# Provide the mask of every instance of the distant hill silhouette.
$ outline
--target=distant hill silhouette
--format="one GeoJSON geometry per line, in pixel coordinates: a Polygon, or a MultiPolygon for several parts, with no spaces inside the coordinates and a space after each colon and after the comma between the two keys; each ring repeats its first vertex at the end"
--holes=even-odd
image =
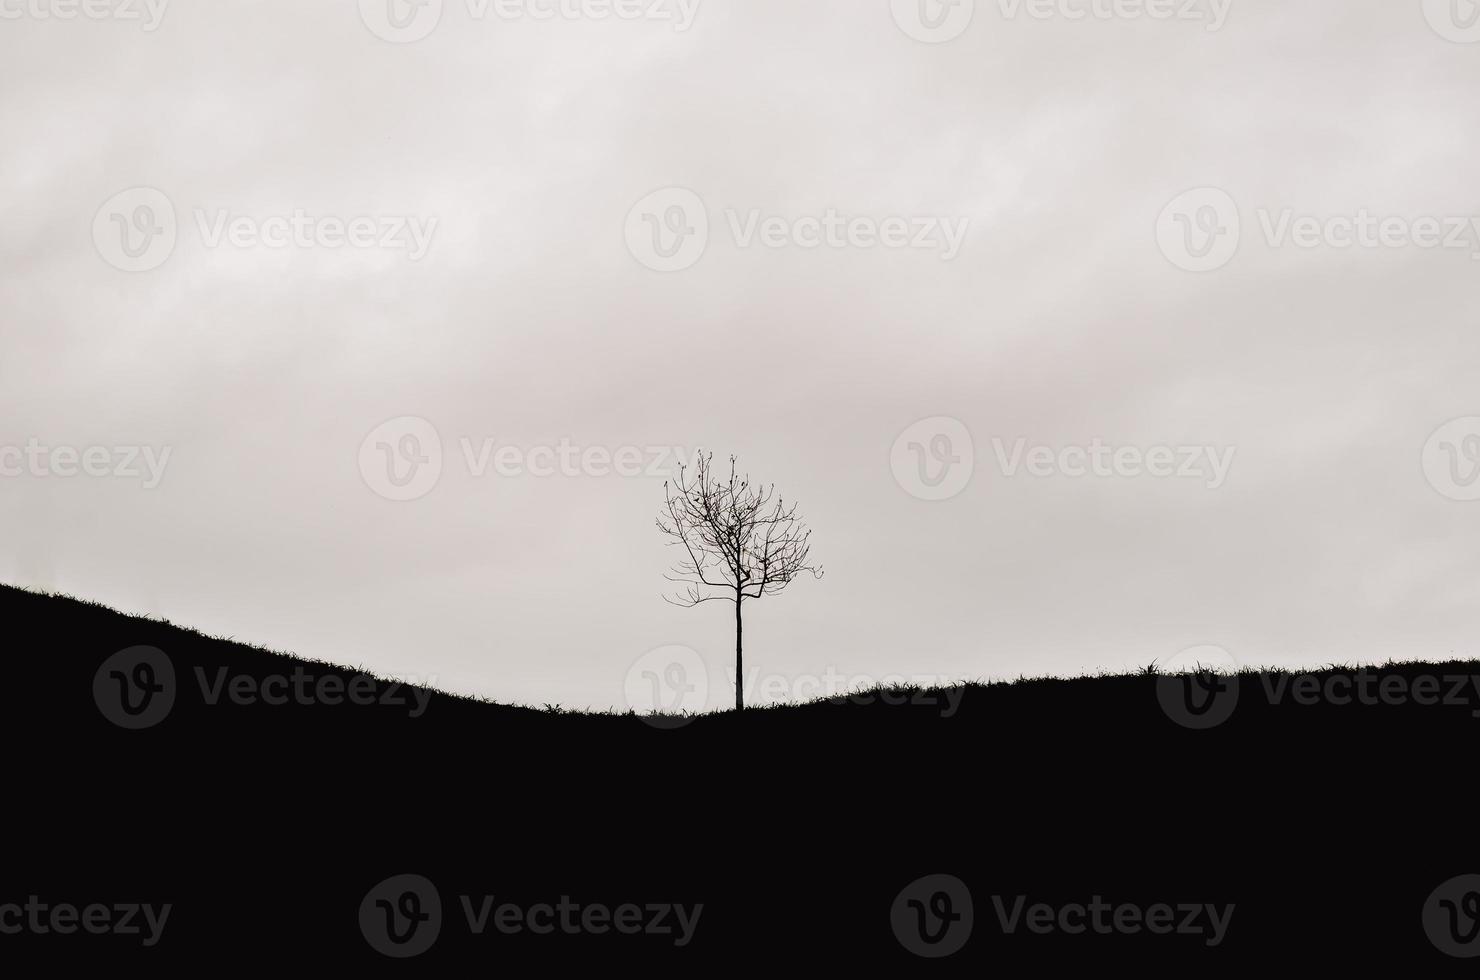
{"type": "Polygon", "coordinates": [[[1172,963],[1191,968],[1416,964],[1425,975],[1466,965],[1438,948],[1480,952],[1480,893],[1456,877],[1480,873],[1480,848],[1471,818],[1480,730],[1480,664],[1331,668],[1310,678],[1248,672],[1233,685],[1149,674],[978,686],[893,699],[855,699],[700,717],[672,727],[634,716],[548,712],[403,689],[348,668],[304,661],[79,601],[0,587],[0,611],[8,628],[5,682],[7,858],[0,884],[0,928],[6,903],[172,903],[157,944],[133,935],[0,934],[0,960],[291,965],[355,970],[601,966],[782,968],[981,971],[998,967],[1172,963]],[[1234,906],[1214,946],[1208,933],[1031,933],[1032,906],[1095,902],[1108,922],[1121,906],[1152,907],[1234,906]],[[525,926],[546,921],[529,909],[565,900],[572,919],[598,909],[578,933],[497,932],[500,905],[525,926]],[[1388,690],[1372,704],[1297,693],[1331,684],[1388,690]],[[235,703],[302,683],[319,703],[235,703]],[[703,905],[681,946],[674,907],[656,924],[649,906],[703,905]],[[637,907],[647,934],[620,935],[607,920],[621,906],[637,907]],[[377,922],[396,953],[426,947],[405,964],[378,951],[377,922]],[[432,882],[435,897],[395,879],[406,874],[432,882]],[[375,703],[320,703],[337,692],[375,703]],[[1442,688],[1428,705],[1426,676],[1442,688]]]}

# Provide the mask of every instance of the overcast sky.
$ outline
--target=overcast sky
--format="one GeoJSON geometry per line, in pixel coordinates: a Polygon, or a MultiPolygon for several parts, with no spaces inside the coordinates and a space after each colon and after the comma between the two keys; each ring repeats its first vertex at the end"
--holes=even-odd
{"type": "Polygon", "coordinates": [[[1435,0],[1178,0],[1168,3],[890,0],[560,0],[431,3],[271,0],[71,6],[64,0],[0,0],[0,580],[76,594],[207,631],[505,700],[621,707],[657,649],[688,648],[708,667],[709,707],[730,703],[734,628],[727,605],[674,608],[660,601],[670,554],[653,525],[675,455],[711,448],[800,503],[827,574],[748,607],[746,640],[755,701],[815,694],[814,684],[1131,669],[1212,644],[1246,665],[1480,655],[1480,260],[1475,94],[1480,88],[1480,9],[1435,0]]]}

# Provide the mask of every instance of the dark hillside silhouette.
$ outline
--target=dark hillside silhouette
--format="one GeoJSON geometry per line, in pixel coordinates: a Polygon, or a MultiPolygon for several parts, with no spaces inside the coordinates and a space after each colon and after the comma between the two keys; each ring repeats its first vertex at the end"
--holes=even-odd
{"type": "Polygon", "coordinates": [[[0,902],[173,903],[161,940],[147,948],[128,935],[0,935],[5,962],[266,966],[305,962],[336,971],[566,968],[711,969],[962,971],[1138,964],[1153,955],[1193,970],[1404,964],[1421,976],[1466,966],[1438,951],[1424,919],[1466,939],[1472,890],[1436,893],[1449,880],[1480,872],[1480,846],[1469,822],[1480,706],[1476,664],[1412,665],[1214,680],[1137,675],[891,692],[802,706],[717,714],[668,731],[633,716],[546,712],[418,691],[64,598],[0,588],[0,610],[8,627],[5,724],[8,846],[0,902]],[[685,945],[672,932],[474,933],[480,908],[559,904],[703,905],[685,945]],[[1031,933],[1032,906],[1095,903],[1233,910],[1215,946],[1204,933],[1031,933]],[[392,940],[429,944],[406,965],[378,953],[364,931],[384,921],[392,940]],[[1423,704],[1426,676],[1469,699],[1423,704]],[[1366,684],[1389,692],[1377,703],[1330,697],[1366,684]],[[921,959],[959,939],[966,921],[970,938],[945,960],[921,959]],[[436,884],[436,898],[399,883],[409,874],[436,884]]]}

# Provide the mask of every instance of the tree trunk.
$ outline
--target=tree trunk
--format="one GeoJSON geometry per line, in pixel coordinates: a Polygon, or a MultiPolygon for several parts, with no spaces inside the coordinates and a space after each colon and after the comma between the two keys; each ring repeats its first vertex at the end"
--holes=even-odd
{"type": "Polygon", "coordinates": [[[736,651],[736,672],[735,676],[736,698],[736,710],[740,711],[744,709],[742,678],[742,618],[741,613],[742,599],[737,590],[737,596],[735,601],[736,651]]]}

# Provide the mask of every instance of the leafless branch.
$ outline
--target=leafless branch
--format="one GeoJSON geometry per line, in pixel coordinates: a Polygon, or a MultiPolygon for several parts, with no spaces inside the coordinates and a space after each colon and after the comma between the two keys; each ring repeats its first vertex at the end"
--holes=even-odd
{"type": "Polygon", "coordinates": [[[737,602],[777,594],[804,572],[820,578],[823,569],[810,563],[810,532],[796,515],[797,507],[775,494],[774,485],[758,486],[737,472],[732,456],[728,475],[714,471],[713,454],[699,453],[691,466],[681,466],[676,477],[665,485],[665,507],[657,522],[658,529],[672,539],[670,543],[683,549],[686,558],[675,565],[667,579],[684,587],[667,601],[689,606],[719,598],[737,602]]]}

